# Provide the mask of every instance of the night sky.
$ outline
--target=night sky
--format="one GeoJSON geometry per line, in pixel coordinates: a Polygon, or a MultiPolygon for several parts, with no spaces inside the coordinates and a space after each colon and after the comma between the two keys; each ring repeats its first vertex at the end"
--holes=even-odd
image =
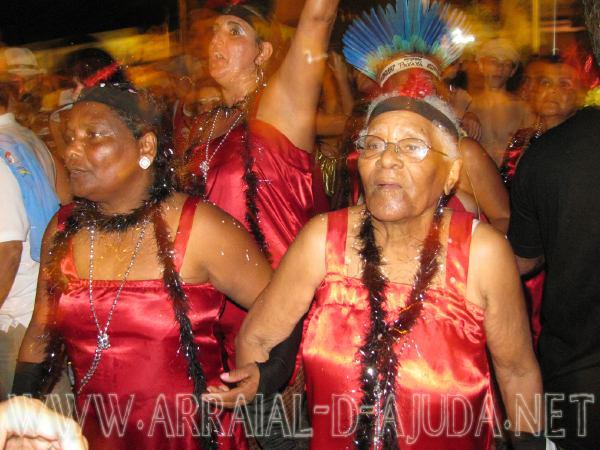
{"type": "Polygon", "coordinates": [[[135,26],[143,28],[164,23],[169,20],[173,26],[177,24],[177,0],[0,0],[0,40],[11,46],[59,38],[71,38],[76,39],[84,34],[135,26]]]}

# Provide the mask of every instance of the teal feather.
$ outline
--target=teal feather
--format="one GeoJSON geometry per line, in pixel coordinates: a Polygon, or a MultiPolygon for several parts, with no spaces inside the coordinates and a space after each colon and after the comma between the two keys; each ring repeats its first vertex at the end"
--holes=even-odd
{"type": "Polygon", "coordinates": [[[461,54],[466,43],[453,40],[452,31],[459,28],[466,34],[466,16],[461,12],[437,1],[421,0],[396,0],[396,5],[389,4],[384,8],[380,6],[372,8],[369,12],[365,12],[349,26],[343,38],[344,54],[347,61],[370,78],[376,79],[378,70],[383,62],[396,54],[407,53],[417,53],[434,56],[440,63],[442,69],[457,59],[461,54]]]}

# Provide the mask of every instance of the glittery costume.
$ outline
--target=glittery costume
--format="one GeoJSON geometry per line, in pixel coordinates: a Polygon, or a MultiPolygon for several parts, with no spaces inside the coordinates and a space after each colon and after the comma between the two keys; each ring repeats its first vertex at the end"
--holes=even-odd
{"type": "MultiPolygon", "coordinates": [[[[473,218],[470,214],[452,213],[445,266],[445,286],[428,289],[422,314],[408,334],[400,338],[396,347],[399,363],[395,398],[400,424],[398,428],[400,449],[447,450],[490,449],[492,437],[491,428],[493,405],[491,382],[483,323],[483,310],[467,301],[465,296],[473,218]],[[413,442],[407,437],[415,435],[417,439],[413,442]]],[[[370,322],[366,288],[360,279],[349,277],[346,272],[345,255],[348,224],[348,209],[329,213],[326,250],[327,275],[318,289],[304,337],[303,355],[313,435],[311,449],[354,448],[352,428],[362,393],[360,387],[361,358],[358,354],[370,322]]],[[[389,282],[386,308],[393,318],[402,305],[412,286],[389,282]]]]}
{"type": "MultiPolygon", "coordinates": [[[[174,316],[172,302],[161,279],[126,281],[109,328],[111,347],[104,351],[98,369],[76,400],[78,413],[84,416],[83,429],[92,449],[156,449],[199,449],[198,441],[192,435],[192,403],[193,381],[188,377],[188,360],[179,350],[179,327],[174,316]],[[118,432],[119,414],[123,417],[122,435],[118,432]],[[115,427],[110,428],[109,419],[115,413],[115,427]],[[130,401],[132,410],[127,410],[130,401]]],[[[71,249],[61,263],[61,268],[69,283],[60,298],[58,306],[58,327],[65,340],[68,355],[73,367],[76,389],[89,367],[96,348],[97,330],[90,312],[88,281],[78,278],[71,249]]],[[[224,344],[218,324],[218,320],[225,306],[225,297],[209,283],[184,285],[190,306],[189,316],[195,341],[199,348],[199,360],[209,385],[220,384],[219,376],[224,370],[224,344]]],[[[183,208],[174,244],[176,269],[180,268],[184,258],[198,199],[188,198],[183,208]]],[[[105,321],[121,280],[94,280],[94,301],[100,321],[105,321]]],[[[219,415],[222,430],[229,435],[219,437],[220,449],[246,449],[247,443],[241,427],[233,427],[230,433],[231,413],[226,412],[219,415]]],[[[59,214],[59,227],[64,227],[70,211],[64,207],[59,214]]]]}

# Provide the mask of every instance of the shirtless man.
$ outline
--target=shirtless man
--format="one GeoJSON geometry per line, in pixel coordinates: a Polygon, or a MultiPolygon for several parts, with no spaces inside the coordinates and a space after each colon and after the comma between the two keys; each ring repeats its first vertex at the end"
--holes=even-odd
{"type": "Polygon", "coordinates": [[[519,62],[519,55],[509,42],[503,39],[494,39],[483,45],[478,54],[478,64],[484,80],[483,90],[475,95],[470,109],[479,118],[482,129],[480,143],[498,166],[501,164],[505,148],[512,137],[517,130],[531,125],[534,119],[526,103],[506,90],[506,83],[515,72],[519,62]]]}

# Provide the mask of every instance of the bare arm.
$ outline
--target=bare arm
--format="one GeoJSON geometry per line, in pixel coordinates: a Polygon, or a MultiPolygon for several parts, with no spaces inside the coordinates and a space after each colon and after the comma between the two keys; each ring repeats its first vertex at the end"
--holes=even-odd
{"type": "Polygon", "coordinates": [[[257,113],[257,118],[272,125],[289,138],[294,145],[310,153],[313,149],[315,129],[314,118],[316,112],[327,54],[327,50],[331,29],[335,19],[339,0],[307,0],[303,9],[296,32],[288,52],[281,66],[271,79],[261,98],[257,113]]]}
{"type": "Polygon", "coordinates": [[[45,334],[47,325],[50,318],[50,306],[47,293],[47,274],[49,259],[49,252],[52,246],[52,241],[57,229],[57,220],[55,216],[50,222],[45,232],[42,242],[40,267],[37,284],[35,304],[32,318],[21,346],[19,354],[18,361],[30,363],[40,363],[44,361],[47,341],[42,338],[45,334]]]}
{"type": "Polygon", "coordinates": [[[525,420],[517,422],[517,410],[527,408],[532,412],[536,412],[536,402],[540,402],[543,391],[540,372],[532,347],[529,323],[519,275],[512,250],[506,239],[491,227],[481,223],[477,228],[472,240],[470,260],[479,262],[471,265],[468,277],[468,295],[480,299],[485,309],[484,325],[486,337],[503,400],[513,431],[536,433],[543,429],[543,417],[537,417],[535,422],[529,423],[525,420]]]}
{"type": "Polygon", "coordinates": [[[0,243],[0,261],[2,261],[3,269],[0,273],[0,308],[1,308],[11,289],[17,274],[21,258],[22,248],[22,241],[9,241],[0,243]]]}
{"type": "Polygon", "coordinates": [[[243,324],[237,339],[236,350],[236,366],[238,367],[258,361],[266,361],[271,349],[290,335],[296,324],[308,310],[315,292],[325,275],[326,269],[325,258],[326,216],[318,216],[310,221],[302,230],[284,257],[271,282],[252,307],[243,324]]]}
{"type": "Polygon", "coordinates": [[[208,279],[214,287],[245,308],[250,308],[256,298],[268,283],[271,277],[272,270],[269,264],[256,245],[252,237],[241,224],[221,210],[209,204],[200,204],[197,209],[189,245],[185,255],[190,257],[190,263],[185,262],[182,268],[182,274],[185,279],[191,280],[208,279]]]}
{"type": "Polygon", "coordinates": [[[460,181],[460,189],[474,196],[481,209],[492,225],[502,233],[506,235],[510,216],[509,196],[493,161],[481,146],[474,139],[466,138],[460,141],[460,151],[463,158],[463,170],[460,181]]]}

